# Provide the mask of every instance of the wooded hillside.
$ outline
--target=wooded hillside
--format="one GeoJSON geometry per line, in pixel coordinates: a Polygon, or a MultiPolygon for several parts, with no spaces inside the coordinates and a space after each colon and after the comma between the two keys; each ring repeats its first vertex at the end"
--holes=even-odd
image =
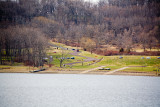
{"type": "Polygon", "coordinates": [[[35,66],[42,65],[40,63],[45,55],[45,49],[47,45],[47,39],[52,39],[52,40],[70,45],[80,46],[90,51],[98,51],[103,45],[107,45],[114,46],[120,49],[124,49],[129,51],[136,46],[139,46],[145,50],[147,48],[159,48],[160,46],[160,1],[158,0],[100,0],[97,5],[89,2],[85,2],[82,0],[20,0],[15,2],[7,0],[5,1],[0,1],[0,53],[1,65],[3,62],[3,58],[4,56],[10,59],[14,58],[21,62],[23,60],[32,62],[35,66]],[[33,57],[30,61],[29,57],[33,57]]]}

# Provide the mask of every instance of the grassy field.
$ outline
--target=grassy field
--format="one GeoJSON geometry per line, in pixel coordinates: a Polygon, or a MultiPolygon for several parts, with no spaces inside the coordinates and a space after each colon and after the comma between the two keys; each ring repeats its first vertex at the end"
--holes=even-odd
{"type": "MultiPolygon", "coordinates": [[[[92,61],[88,62],[84,62],[83,64],[81,63],[75,64],[72,66],[67,66],[63,69],[81,70],[84,70],[93,68],[101,66],[107,66],[104,68],[111,68],[111,70],[117,69],[120,68],[127,66],[134,66],[125,70],[130,71],[144,71],[148,72],[151,71],[155,71],[155,67],[153,67],[157,64],[160,64],[160,60],[156,58],[159,56],[133,56],[135,55],[129,56],[123,56],[122,55],[123,59],[119,59],[120,56],[103,56],[95,54],[93,53],[92,55],[91,53],[86,51],[80,50],[82,52],[78,55],[87,56],[85,57],[90,57],[99,59],[103,57],[103,59],[102,61],[97,63],[93,65],[89,65],[93,63],[92,61]],[[145,67],[135,67],[137,66],[147,66],[145,67]],[[147,59],[145,58],[149,57],[152,59],[147,59]],[[144,57],[144,59],[141,58],[144,57]]],[[[70,63],[83,60],[85,59],[82,57],[73,56],[75,57],[75,60],[67,60],[63,63],[70,63]]],[[[64,44],[56,43],[56,45],[59,45],[64,47],[73,49],[74,47],[76,50],[76,47],[65,46],[64,44]]],[[[51,63],[58,67],[59,65],[59,64],[58,60],[53,60],[55,61],[51,63]]],[[[53,57],[54,57],[59,54],[53,55],[52,53],[53,57]]],[[[69,57],[74,57],[70,55],[69,55],[69,57]]],[[[49,54],[51,55],[50,52],[49,54]]]]}
{"type": "Polygon", "coordinates": [[[133,67],[125,69],[125,71],[134,72],[156,72],[156,68],[155,68],[151,66],[146,66],[148,67],[133,67]]]}
{"type": "MultiPolygon", "coordinates": [[[[135,55],[129,56],[123,56],[122,54],[123,59],[119,59],[120,56],[103,56],[92,53],[92,55],[90,52],[84,51],[80,48],[80,53],[79,55],[83,56],[90,57],[98,59],[103,58],[103,60],[97,63],[93,64],[94,63],[93,61],[80,63],[75,64],[71,66],[72,65],[66,65],[65,67],[61,68],[60,67],[60,62],[58,58],[62,57],[62,51],[61,49],[57,49],[53,47],[51,47],[47,49],[47,56],[53,56],[53,61],[51,62],[52,66],[50,69],[55,70],[69,70],[76,71],[81,70],[81,71],[90,69],[102,66],[107,66],[104,68],[109,68],[112,70],[118,69],[124,67],[129,66],[131,67],[124,70],[122,71],[133,72],[156,72],[157,68],[156,69],[155,65],[160,65],[160,59],[158,59],[156,58],[160,56],[133,56],[135,55]],[[152,59],[147,59],[145,58],[149,57],[152,59]],[[144,59],[141,58],[144,57],[144,59]]],[[[39,69],[37,68],[30,68],[25,66],[24,67],[22,63],[20,64],[15,63],[13,66],[5,65],[0,65],[0,68],[1,72],[3,68],[6,72],[8,68],[9,71],[12,71],[11,69],[15,69],[13,71],[20,70],[30,71],[28,70],[31,69],[39,69]]],[[[63,63],[63,64],[76,62],[80,62],[87,58],[68,54],[74,52],[71,50],[65,50],[65,58],[68,57],[75,57],[75,59],[65,59],[63,63]]],[[[66,46],[66,45],[59,43],[54,43],[55,45],[71,49],[77,49],[77,47],[66,46]]],[[[48,65],[45,65],[45,67],[48,67],[48,65]]]]}

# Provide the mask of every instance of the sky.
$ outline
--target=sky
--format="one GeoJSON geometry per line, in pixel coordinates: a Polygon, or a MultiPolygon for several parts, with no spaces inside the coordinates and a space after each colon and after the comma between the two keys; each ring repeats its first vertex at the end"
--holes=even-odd
{"type": "Polygon", "coordinates": [[[87,1],[94,2],[95,3],[99,1],[100,0],[85,0],[83,1],[87,1]]]}

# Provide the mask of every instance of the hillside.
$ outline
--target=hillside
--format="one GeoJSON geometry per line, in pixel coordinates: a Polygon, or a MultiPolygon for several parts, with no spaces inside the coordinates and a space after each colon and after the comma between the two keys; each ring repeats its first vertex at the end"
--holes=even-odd
{"type": "Polygon", "coordinates": [[[19,63],[23,63],[26,65],[31,65],[37,67],[44,65],[43,58],[47,56],[48,41],[52,40],[52,41],[65,44],[69,46],[80,47],[84,50],[86,50],[89,52],[107,56],[114,55],[138,55],[159,56],[160,54],[159,50],[160,46],[160,25],[160,2],[157,0],[140,0],[142,1],[136,0],[129,1],[127,0],[109,0],[106,3],[105,0],[100,0],[97,4],[93,3],[86,2],[82,0],[36,0],[19,0],[19,2],[15,2],[8,0],[6,1],[0,1],[0,64],[10,64],[12,65],[17,62],[19,63]],[[148,52],[150,50],[155,52],[148,52]]]}

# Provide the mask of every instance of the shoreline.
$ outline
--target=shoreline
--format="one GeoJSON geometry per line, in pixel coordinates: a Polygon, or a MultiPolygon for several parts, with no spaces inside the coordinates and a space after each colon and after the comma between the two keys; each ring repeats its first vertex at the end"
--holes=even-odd
{"type": "MultiPolygon", "coordinates": [[[[104,74],[108,72],[91,71],[93,72],[89,72],[82,74],[85,75],[117,75],[132,76],[149,76],[156,77],[160,77],[160,73],[158,76],[156,73],[150,72],[130,72],[120,71],[110,74],[104,74]]],[[[35,74],[76,74],[83,75],[80,73],[84,71],[80,70],[82,71],[73,71],[75,70],[71,71],[73,70],[68,71],[66,70],[67,71],[62,70],[60,71],[56,71],[49,69],[45,71],[43,71],[32,73],[27,70],[11,71],[13,70],[0,70],[0,73],[20,73],[35,74]]]]}

